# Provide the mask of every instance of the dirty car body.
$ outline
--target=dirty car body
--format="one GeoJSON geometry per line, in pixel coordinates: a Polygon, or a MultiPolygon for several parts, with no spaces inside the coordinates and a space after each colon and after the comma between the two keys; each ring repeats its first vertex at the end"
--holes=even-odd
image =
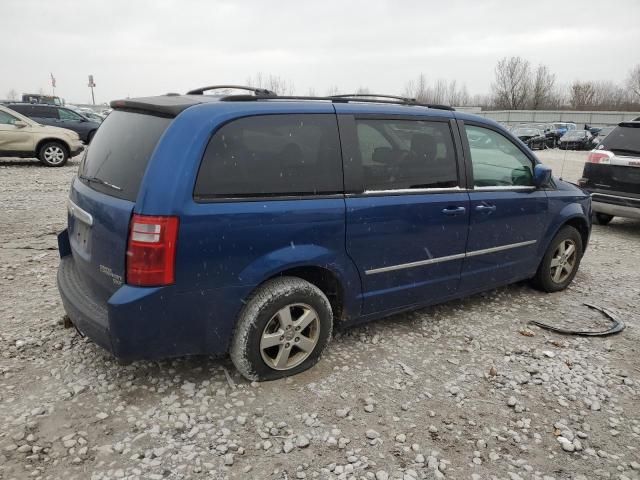
{"type": "Polygon", "coordinates": [[[86,153],[69,193],[68,228],[59,237],[61,261],[57,281],[66,312],[78,329],[118,358],[129,360],[199,354],[224,354],[229,350],[238,317],[261,285],[277,277],[298,277],[318,287],[330,301],[335,325],[350,325],[468,295],[533,277],[554,236],[567,224],[579,231],[585,247],[590,233],[591,198],[578,187],[555,178],[536,183],[538,174],[545,171],[531,151],[497,123],[483,118],[446,109],[352,101],[264,100],[247,101],[207,95],[183,95],[142,98],[116,102],[86,153]],[[162,251],[145,250],[147,242],[162,242],[165,235],[175,239],[162,251]],[[421,177],[423,159],[434,160],[427,177],[421,177]]]}

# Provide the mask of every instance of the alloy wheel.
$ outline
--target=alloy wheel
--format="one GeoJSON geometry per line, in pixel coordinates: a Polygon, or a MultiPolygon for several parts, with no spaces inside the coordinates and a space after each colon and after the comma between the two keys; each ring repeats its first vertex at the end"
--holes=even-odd
{"type": "Polygon", "coordinates": [[[65,157],[65,153],[61,146],[54,145],[49,145],[44,151],[43,155],[45,160],[49,163],[53,165],[59,164],[63,162],[65,157]]]}
{"type": "Polygon", "coordinates": [[[563,283],[572,273],[575,267],[577,259],[577,250],[575,242],[570,239],[564,239],[557,247],[551,259],[550,268],[551,278],[554,283],[563,283]]]}
{"type": "Polygon", "coordinates": [[[318,342],[320,334],[320,321],[317,313],[311,306],[304,304],[290,304],[279,310],[267,323],[263,331],[260,341],[260,350],[262,358],[269,367],[276,370],[288,370],[297,366],[306,360],[313,351],[318,342]]]}

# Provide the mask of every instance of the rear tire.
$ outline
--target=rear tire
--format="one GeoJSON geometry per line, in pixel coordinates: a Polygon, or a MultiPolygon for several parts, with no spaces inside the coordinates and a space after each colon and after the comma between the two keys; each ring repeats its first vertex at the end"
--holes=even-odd
{"type": "Polygon", "coordinates": [[[239,372],[247,379],[260,381],[273,380],[296,374],[308,369],[316,363],[330,340],[333,326],[333,315],[330,303],[322,291],[314,285],[298,277],[278,277],[266,282],[250,297],[239,316],[230,350],[230,357],[239,372]]]}
{"type": "Polygon", "coordinates": [[[540,264],[536,273],[532,279],[532,283],[535,288],[545,292],[555,292],[563,290],[572,282],[578,270],[583,252],[583,247],[581,235],[575,228],[567,225],[561,228],[552,241],[540,264]]]}
{"type": "Polygon", "coordinates": [[[602,225],[608,225],[614,217],[615,216],[603,213],[599,213],[597,212],[595,213],[594,214],[594,218],[597,224],[602,225]]]}
{"type": "Polygon", "coordinates": [[[38,155],[39,160],[46,166],[51,167],[60,167],[66,164],[69,158],[69,152],[66,146],[60,142],[52,141],[46,143],[41,146],[38,155]]]}

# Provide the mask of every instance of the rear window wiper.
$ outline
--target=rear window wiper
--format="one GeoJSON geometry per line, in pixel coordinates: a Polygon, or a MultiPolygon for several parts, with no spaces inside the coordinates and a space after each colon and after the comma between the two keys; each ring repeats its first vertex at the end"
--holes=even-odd
{"type": "Polygon", "coordinates": [[[96,183],[110,188],[118,191],[122,191],[122,188],[116,185],[110,183],[104,180],[94,176],[87,176],[79,174],[78,173],[78,178],[79,178],[88,182],[89,183],[96,183]]]}

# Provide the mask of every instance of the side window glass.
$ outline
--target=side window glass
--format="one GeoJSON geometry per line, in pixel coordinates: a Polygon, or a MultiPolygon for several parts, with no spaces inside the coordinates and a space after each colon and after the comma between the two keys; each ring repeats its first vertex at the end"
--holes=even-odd
{"type": "Polygon", "coordinates": [[[57,118],[55,110],[45,107],[36,106],[32,106],[28,108],[32,109],[31,110],[30,115],[40,118],[57,118]]]}
{"type": "Polygon", "coordinates": [[[59,119],[63,120],[80,121],[81,117],[77,114],[76,113],[69,110],[59,108],[55,110],[57,110],[59,117],[59,119]]]}
{"type": "Polygon", "coordinates": [[[533,165],[530,159],[512,142],[501,134],[486,128],[469,125],[464,125],[470,149],[474,180],[474,186],[479,187],[512,186],[533,186],[533,165]]]}
{"type": "Polygon", "coordinates": [[[5,112],[0,110],[0,124],[11,125],[13,125],[17,118],[5,112]]]}
{"type": "Polygon", "coordinates": [[[451,131],[448,123],[418,120],[375,120],[362,119],[356,120],[358,140],[362,161],[364,188],[370,191],[431,188],[448,188],[458,186],[456,156],[451,131]]]}
{"type": "Polygon", "coordinates": [[[342,168],[336,117],[331,114],[294,114],[288,115],[264,115],[237,119],[221,127],[212,137],[205,151],[194,191],[196,197],[218,197],[295,196],[339,193],[343,191],[342,168]]]}

